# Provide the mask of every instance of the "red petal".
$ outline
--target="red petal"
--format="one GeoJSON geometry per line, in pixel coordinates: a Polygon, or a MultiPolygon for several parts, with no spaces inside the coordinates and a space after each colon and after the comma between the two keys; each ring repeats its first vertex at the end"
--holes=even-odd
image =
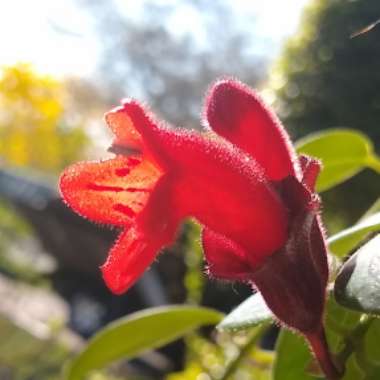
{"type": "MultiPolygon", "coordinates": [[[[227,236],[255,254],[264,255],[270,254],[283,245],[287,238],[287,212],[280,199],[267,181],[261,168],[251,157],[222,140],[210,140],[197,133],[178,129],[174,130],[157,123],[136,101],[124,102],[123,109],[137,129],[143,139],[144,147],[144,154],[165,170],[165,177],[170,178],[170,186],[173,195],[165,199],[173,199],[175,208],[181,217],[194,216],[201,222],[217,232],[227,236]]],[[[170,208],[166,206],[166,212],[170,208]]]]}
{"type": "Polygon", "coordinates": [[[98,222],[123,226],[129,226],[145,205],[152,189],[161,174],[156,167],[149,162],[138,157],[131,157],[117,156],[116,158],[100,162],[84,162],[75,164],[67,168],[63,173],[60,179],[60,189],[64,199],[70,207],[83,216],[98,222]]]}
{"type": "Polygon", "coordinates": [[[207,271],[211,275],[221,279],[246,281],[250,280],[252,269],[249,264],[241,247],[236,244],[222,235],[216,233],[208,228],[204,228],[202,235],[202,243],[205,256],[208,264],[207,271]]]}
{"type": "Polygon", "coordinates": [[[112,292],[116,294],[120,294],[126,291],[142,274],[146,268],[150,266],[157,254],[156,246],[150,244],[140,232],[134,226],[128,230],[123,232],[110,252],[106,262],[101,268],[105,282],[112,292]]]}
{"type": "Polygon", "coordinates": [[[302,176],[302,181],[308,188],[311,192],[315,192],[315,187],[316,181],[321,169],[321,162],[318,160],[314,158],[305,155],[301,155],[299,158],[300,166],[301,164],[302,176]]]}
{"type": "Polygon", "coordinates": [[[107,123],[112,131],[116,137],[114,141],[114,145],[140,150],[142,146],[142,139],[140,134],[137,130],[133,122],[124,111],[124,109],[121,105],[121,107],[117,107],[105,114],[105,118],[107,123]]]}
{"type": "Polygon", "coordinates": [[[122,106],[116,108],[112,111],[106,114],[106,120],[109,124],[116,137],[111,151],[123,153],[123,148],[127,148],[126,154],[129,154],[128,149],[143,150],[144,157],[151,161],[156,161],[160,167],[164,165],[161,159],[165,153],[157,143],[155,136],[163,127],[163,123],[157,122],[153,116],[141,105],[136,101],[132,99],[125,99],[122,106]],[[155,155],[150,154],[152,150],[160,153],[155,155]]]}
{"type": "Polygon", "coordinates": [[[261,170],[255,162],[239,150],[233,149],[230,145],[207,140],[196,134],[179,132],[165,141],[165,152],[172,160],[173,169],[177,174],[174,191],[177,207],[183,215],[195,217],[204,225],[236,242],[249,252],[259,256],[265,256],[272,253],[284,244],[287,238],[288,214],[281,200],[264,177],[261,170]]]}
{"type": "Polygon", "coordinates": [[[175,215],[176,211],[171,205],[170,200],[170,180],[164,176],[157,183],[148,201],[146,206],[137,217],[133,226],[122,234],[116,244],[111,250],[108,258],[106,262],[102,267],[103,276],[108,287],[116,294],[120,294],[127,290],[141,275],[144,271],[152,262],[160,249],[169,244],[173,241],[178,224],[178,220],[175,215]]]}
{"type": "Polygon", "coordinates": [[[275,114],[266,106],[256,93],[242,83],[232,80],[220,80],[211,89],[206,102],[205,117],[209,125],[215,132],[224,137],[251,155],[265,170],[267,176],[272,180],[280,180],[289,175],[297,176],[299,170],[295,152],[287,134],[275,114]]]}

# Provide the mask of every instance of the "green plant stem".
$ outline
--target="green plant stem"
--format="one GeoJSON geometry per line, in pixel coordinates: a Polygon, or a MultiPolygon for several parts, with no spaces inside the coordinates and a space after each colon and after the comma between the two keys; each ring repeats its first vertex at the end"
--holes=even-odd
{"type": "MultiPolygon", "coordinates": [[[[363,316],[358,324],[346,338],[345,341],[345,346],[337,356],[337,360],[344,365],[352,353],[356,351],[360,351],[363,349],[362,345],[362,341],[372,322],[373,322],[373,318],[366,315],[367,316],[363,316]]],[[[362,355],[359,354],[359,358],[362,358],[362,355]]]]}
{"type": "Polygon", "coordinates": [[[380,174],[380,157],[378,157],[378,156],[374,154],[370,156],[367,161],[367,165],[378,173],[380,174]]]}
{"type": "Polygon", "coordinates": [[[269,325],[269,322],[262,324],[255,328],[251,336],[244,345],[235,359],[232,360],[227,366],[223,374],[219,380],[228,380],[235,372],[238,368],[240,364],[245,357],[252,349],[258,342],[266,331],[269,325]]]}

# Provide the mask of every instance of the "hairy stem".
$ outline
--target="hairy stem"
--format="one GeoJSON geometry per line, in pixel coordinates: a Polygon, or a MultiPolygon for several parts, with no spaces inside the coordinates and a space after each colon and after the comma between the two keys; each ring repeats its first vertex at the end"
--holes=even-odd
{"type": "Polygon", "coordinates": [[[310,344],[312,350],[322,370],[326,376],[327,380],[337,380],[341,378],[343,374],[343,371],[337,368],[336,364],[333,362],[331,354],[329,350],[324,329],[323,327],[315,333],[307,334],[306,333],[306,337],[310,344]]]}

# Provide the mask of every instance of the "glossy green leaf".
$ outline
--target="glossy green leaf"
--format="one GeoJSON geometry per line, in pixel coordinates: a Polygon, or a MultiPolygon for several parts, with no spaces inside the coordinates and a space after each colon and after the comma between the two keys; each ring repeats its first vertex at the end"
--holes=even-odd
{"type": "Polygon", "coordinates": [[[342,305],[354,310],[362,311],[362,312],[380,315],[380,235],[378,235],[363,246],[343,265],[336,279],[334,289],[336,300],[342,305]]]}
{"type": "Polygon", "coordinates": [[[348,179],[367,166],[371,166],[376,160],[373,153],[373,146],[371,140],[365,135],[357,131],[348,129],[332,129],[310,135],[298,141],[296,145],[298,152],[318,158],[323,162],[323,169],[317,181],[317,191],[324,191],[329,189],[348,179]]]}
{"type": "Polygon", "coordinates": [[[369,217],[378,213],[380,213],[380,196],[371,206],[365,213],[361,218],[360,222],[361,221],[369,217]]]}
{"type": "Polygon", "coordinates": [[[91,370],[104,367],[116,360],[134,357],[147,350],[159,347],[168,343],[203,325],[216,324],[222,319],[223,314],[214,310],[208,308],[187,306],[169,306],[165,307],[154,308],[135,313],[114,322],[107,326],[92,338],[86,347],[72,363],[68,370],[67,377],[68,380],[81,380],[91,370]]]}
{"type": "Polygon", "coordinates": [[[270,320],[273,319],[273,315],[271,311],[270,311],[260,293],[256,293],[244,301],[239,305],[230,313],[218,324],[217,328],[221,330],[228,330],[233,331],[250,328],[257,325],[270,320]]]}
{"type": "Polygon", "coordinates": [[[362,220],[357,224],[334,235],[328,239],[329,249],[330,247],[331,252],[338,256],[343,256],[347,254],[361,241],[365,238],[368,233],[376,231],[380,231],[380,211],[362,220]]]}

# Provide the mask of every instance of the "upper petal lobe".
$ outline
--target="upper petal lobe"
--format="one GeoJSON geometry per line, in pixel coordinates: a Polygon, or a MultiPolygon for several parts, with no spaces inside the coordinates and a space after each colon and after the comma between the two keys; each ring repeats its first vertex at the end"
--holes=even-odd
{"type": "Polygon", "coordinates": [[[205,115],[206,121],[210,128],[248,153],[263,167],[268,178],[272,180],[280,180],[290,175],[295,176],[299,175],[298,163],[294,149],[285,130],[275,114],[268,108],[254,91],[241,83],[233,80],[220,80],[211,89],[206,102],[205,115]]]}
{"type": "Polygon", "coordinates": [[[108,125],[114,134],[115,135],[114,144],[126,148],[141,150],[143,142],[142,138],[135,125],[131,119],[124,111],[123,107],[121,106],[115,108],[109,112],[105,114],[105,119],[108,125]]]}

